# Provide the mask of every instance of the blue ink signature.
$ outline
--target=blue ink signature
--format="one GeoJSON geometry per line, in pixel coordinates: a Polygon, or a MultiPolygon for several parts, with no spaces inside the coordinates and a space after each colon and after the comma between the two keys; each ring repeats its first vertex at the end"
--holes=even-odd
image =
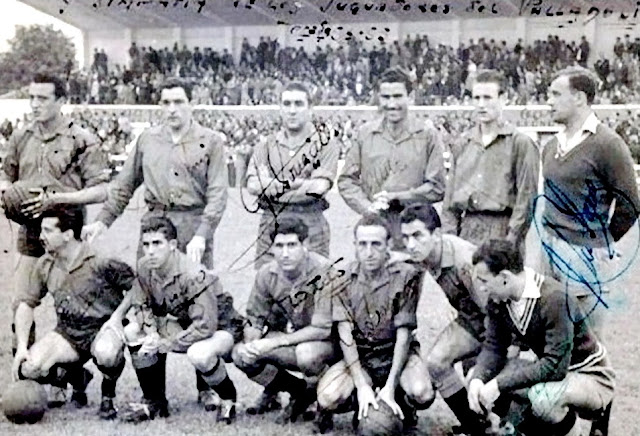
{"type": "Polygon", "coordinates": [[[603,299],[604,285],[615,280],[627,271],[633,263],[640,249],[640,234],[631,257],[608,277],[601,277],[596,260],[594,249],[589,246],[580,246],[572,244],[559,227],[546,222],[546,226],[535,219],[538,200],[545,198],[547,207],[554,207],[556,211],[571,218],[581,225],[582,229],[593,239],[600,237],[606,242],[607,256],[610,260],[617,254],[614,249],[612,236],[609,230],[609,216],[598,212],[598,205],[602,204],[607,198],[616,198],[616,202],[623,202],[632,207],[634,217],[639,216],[635,206],[627,194],[613,187],[600,184],[588,179],[584,181],[588,192],[582,205],[578,204],[550,180],[545,182],[550,194],[543,194],[534,198],[532,214],[535,227],[548,260],[553,267],[558,269],[568,280],[564,283],[568,301],[569,280],[582,285],[592,293],[597,300],[587,313],[583,313],[583,318],[575,320],[570,312],[572,319],[577,322],[587,317],[601,304],[606,308],[610,307],[603,299]],[[575,254],[580,263],[576,265],[556,251],[551,243],[546,241],[544,236],[549,233],[567,243],[567,247],[575,254]],[[547,227],[544,231],[541,226],[547,227]]]}

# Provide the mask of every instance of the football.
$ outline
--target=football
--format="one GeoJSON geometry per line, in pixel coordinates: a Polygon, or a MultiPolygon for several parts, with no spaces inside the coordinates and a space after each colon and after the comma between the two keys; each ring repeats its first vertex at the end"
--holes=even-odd
{"type": "Polygon", "coordinates": [[[379,401],[379,409],[369,408],[366,418],[363,418],[358,425],[358,436],[386,436],[399,435],[403,433],[403,423],[399,416],[395,415],[390,407],[386,403],[379,401]]]}
{"type": "Polygon", "coordinates": [[[32,380],[21,380],[9,385],[2,396],[2,408],[5,415],[9,421],[18,424],[22,424],[27,423],[32,424],[41,420],[47,408],[47,393],[42,385],[32,380]]]}

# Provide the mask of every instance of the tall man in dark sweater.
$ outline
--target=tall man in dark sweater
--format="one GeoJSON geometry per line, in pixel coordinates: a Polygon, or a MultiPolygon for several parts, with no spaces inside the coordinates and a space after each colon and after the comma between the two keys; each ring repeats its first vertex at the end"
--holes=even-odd
{"type": "Polygon", "coordinates": [[[483,244],[473,255],[473,287],[490,292],[490,300],[487,307],[487,328],[482,350],[472,371],[468,390],[469,408],[480,414],[491,411],[496,400],[504,395],[522,397],[528,401],[530,408],[518,428],[521,433],[528,436],[539,435],[560,436],[581,434],[576,423],[576,414],[589,419],[607,409],[614,395],[614,373],[609,365],[605,348],[599,341],[584,318],[573,317],[566,311],[567,303],[571,305],[575,297],[565,293],[561,284],[552,278],[543,276],[524,266],[520,252],[511,243],[504,240],[491,240],[483,244]],[[537,357],[533,360],[507,359],[507,351],[515,336],[520,343],[527,344],[537,357]]]}
{"type": "MultiPolygon", "coordinates": [[[[612,281],[626,269],[631,260],[618,259],[614,244],[621,239],[635,223],[640,207],[632,158],[628,147],[616,133],[600,122],[590,107],[593,102],[596,90],[596,80],[588,70],[576,66],[558,73],[548,90],[553,120],[565,127],[544,148],[542,155],[544,195],[536,200],[537,205],[543,204],[538,200],[545,198],[542,220],[535,224],[542,242],[544,261],[542,272],[559,280],[567,291],[577,297],[577,302],[596,334],[600,335],[607,302],[607,287],[612,287],[612,281]]],[[[576,320],[575,308],[570,308],[570,315],[576,320]]]]}

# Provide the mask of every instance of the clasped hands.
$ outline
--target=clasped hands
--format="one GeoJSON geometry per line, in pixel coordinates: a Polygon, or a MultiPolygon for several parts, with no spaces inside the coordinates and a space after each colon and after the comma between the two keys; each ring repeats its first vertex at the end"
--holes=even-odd
{"type": "Polygon", "coordinates": [[[257,359],[272,351],[280,346],[274,338],[262,338],[243,344],[238,347],[238,354],[244,363],[249,365],[255,363],[257,359]]]}
{"type": "Polygon", "coordinates": [[[492,409],[495,402],[499,397],[500,393],[497,382],[495,378],[485,384],[479,379],[475,378],[469,383],[468,392],[468,400],[470,409],[479,414],[484,415],[492,409]]]}

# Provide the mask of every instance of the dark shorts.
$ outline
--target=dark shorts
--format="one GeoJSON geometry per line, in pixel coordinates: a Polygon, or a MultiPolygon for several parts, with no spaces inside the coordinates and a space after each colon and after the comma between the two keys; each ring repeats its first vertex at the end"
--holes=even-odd
{"type": "MultiPolygon", "coordinates": [[[[395,345],[395,340],[378,345],[360,344],[357,345],[360,361],[362,366],[372,379],[373,386],[382,388],[386,383],[393,361],[393,356],[395,345]]],[[[414,354],[420,356],[420,343],[416,340],[412,340],[409,347],[408,357],[414,354]]]]}
{"type": "Polygon", "coordinates": [[[233,305],[233,298],[228,294],[225,293],[218,297],[218,330],[228,331],[234,337],[234,343],[242,342],[244,333],[244,328],[246,321],[236,310],[233,305]]]}
{"type": "Polygon", "coordinates": [[[46,252],[39,238],[40,234],[40,221],[28,224],[20,226],[18,233],[17,244],[17,249],[20,254],[37,258],[42,256],[46,252]]]}

